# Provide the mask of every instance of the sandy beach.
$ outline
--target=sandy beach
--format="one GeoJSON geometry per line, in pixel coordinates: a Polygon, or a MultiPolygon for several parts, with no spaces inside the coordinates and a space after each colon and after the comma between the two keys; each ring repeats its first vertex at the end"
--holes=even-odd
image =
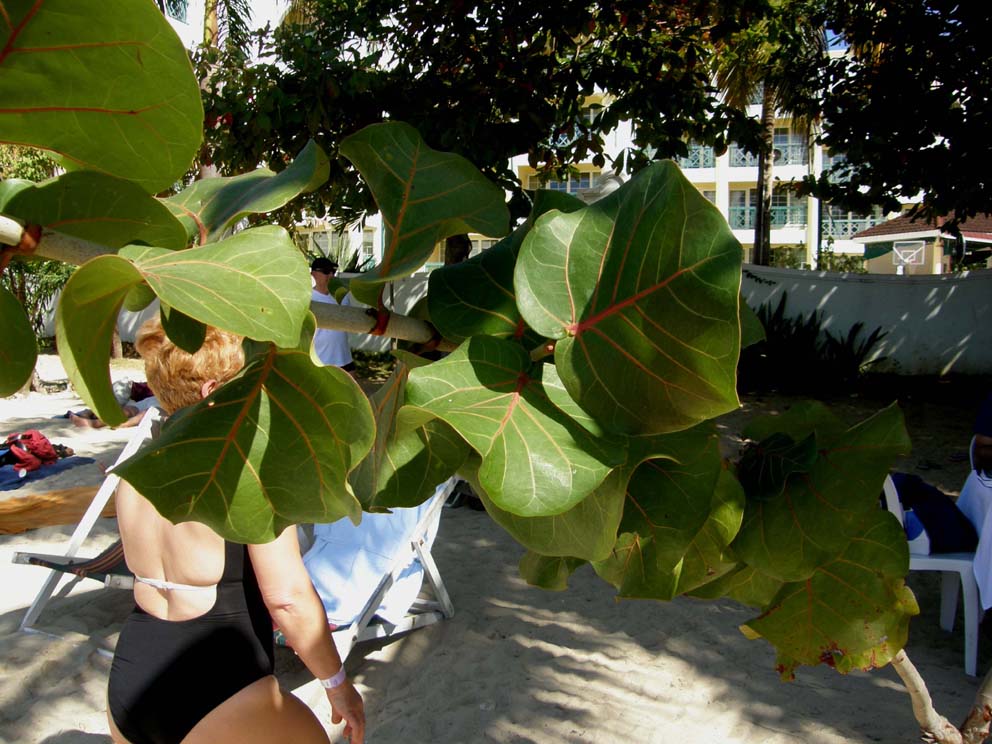
{"type": "MultiPolygon", "coordinates": [[[[568,593],[551,593],[527,587],[515,569],[523,550],[483,512],[462,508],[444,510],[434,555],[457,611],[454,618],[389,643],[359,645],[346,663],[366,701],[369,743],[404,744],[411,741],[568,743],[637,742],[712,742],[771,743],[908,742],[919,737],[908,698],[891,668],[843,676],[827,668],[800,669],[794,683],[782,683],[774,670],[774,650],[763,641],[747,641],[737,628],[755,613],[731,601],[616,602],[613,590],[585,567],[577,572],[568,593]]],[[[110,742],[103,708],[110,653],[131,600],[128,592],[105,589],[94,581],[82,581],[67,595],[53,600],[38,623],[44,634],[18,632],[19,622],[47,571],[10,563],[13,551],[60,552],[73,526],[43,528],[0,537],[0,742],[91,744],[110,742]]],[[[913,621],[907,651],[926,679],[938,709],[954,722],[964,719],[979,682],[963,674],[963,632],[945,633],[938,626],[939,585],[935,575],[910,574],[909,580],[924,613],[913,621]]],[[[62,473],[80,485],[101,480],[100,464],[111,463],[129,432],[79,430],[54,417],[82,403],[67,393],[0,400],[0,420],[5,433],[34,427],[97,462],[62,473]]],[[[963,481],[960,451],[966,446],[970,417],[928,401],[932,410],[906,411],[912,435],[925,443],[913,455],[946,491],[963,481]]],[[[322,691],[290,650],[276,650],[279,679],[311,705],[334,732],[322,691]]],[[[116,538],[114,519],[101,519],[80,554],[93,555],[116,538]]],[[[979,654],[979,673],[988,669],[992,647],[983,630],[979,654]]],[[[739,420],[731,417],[725,425],[731,438],[739,420]]]]}

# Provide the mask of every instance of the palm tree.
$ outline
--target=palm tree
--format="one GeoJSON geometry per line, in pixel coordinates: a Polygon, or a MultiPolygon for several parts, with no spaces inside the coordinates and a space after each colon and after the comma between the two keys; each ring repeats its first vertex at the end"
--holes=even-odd
{"type": "Polygon", "coordinates": [[[224,41],[230,46],[244,47],[250,33],[250,23],[252,15],[250,0],[205,0],[204,13],[204,28],[203,45],[209,47],[218,47],[223,32],[224,41]]]}
{"type": "Polygon", "coordinates": [[[818,72],[826,56],[827,44],[823,25],[814,21],[819,5],[818,0],[772,0],[769,13],[718,46],[715,58],[715,79],[729,105],[744,111],[760,94],[761,108],[757,187],[759,202],[755,217],[752,263],[768,266],[770,259],[771,204],[774,187],[773,174],[773,147],[776,110],[785,113],[806,132],[808,142],[815,102],[818,97],[818,72]]]}

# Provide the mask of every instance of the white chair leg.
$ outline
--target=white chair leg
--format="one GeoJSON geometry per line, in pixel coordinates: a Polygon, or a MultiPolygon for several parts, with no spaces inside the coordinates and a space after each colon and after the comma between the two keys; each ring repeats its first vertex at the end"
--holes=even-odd
{"type": "Polygon", "coordinates": [[[958,587],[966,580],[964,576],[952,571],[941,571],[942,581],[941,594],[940,627],[944,630],[949,632],[953,630],[958,600],[958,587]]]}
{"type": "Polygon", "coordinates": [[[965,627],[965,670],[967,675],[976,677],[977,663],[977,653],[980,617],[979,595],[978,588],[971,571],[961,573],[961,580],[963,591],[963,596],[965,627]]]}

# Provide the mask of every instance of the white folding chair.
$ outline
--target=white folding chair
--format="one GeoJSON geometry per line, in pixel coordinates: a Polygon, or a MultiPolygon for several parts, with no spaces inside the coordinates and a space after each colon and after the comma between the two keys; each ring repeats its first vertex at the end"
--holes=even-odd
{"type": "MultiPolygon", "coordinates": [[[[910,571],[941,571],[941,598],[940,627],[949,632],[953,630],[958,602],[959,586],[963,593],[965,643],[964,647],[965,671],[969,676],[976,676],[978,639],[978,626],[983,613],[973,568],[975,552],[920,555],[910,553],[910,571]]],[[[900,523],[904,524],[904,512],[894,483],[888,475],[883,484],[886,508],[899,519],[900,523]]]]}

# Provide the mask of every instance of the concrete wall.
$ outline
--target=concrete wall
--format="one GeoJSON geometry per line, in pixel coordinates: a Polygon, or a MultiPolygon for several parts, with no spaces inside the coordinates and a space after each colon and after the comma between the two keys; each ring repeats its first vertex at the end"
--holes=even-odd
{"type": "Polygon", "coordinates": [[[992,374],[992,270],[933,276],[896,276],[799,271],[746,265],[741,293],[753,309],[768,301],[777,306],[783,293],[787,293],[786,313],[790,316],[807,315],[816,310],[822,311],[824,327],[836,335],[845,334],[855,322],[863,321],[866,334],[878,326],[889,333],[876,347],[876,356],[886,357],[873,369],[902,374],[992,374]]]}

